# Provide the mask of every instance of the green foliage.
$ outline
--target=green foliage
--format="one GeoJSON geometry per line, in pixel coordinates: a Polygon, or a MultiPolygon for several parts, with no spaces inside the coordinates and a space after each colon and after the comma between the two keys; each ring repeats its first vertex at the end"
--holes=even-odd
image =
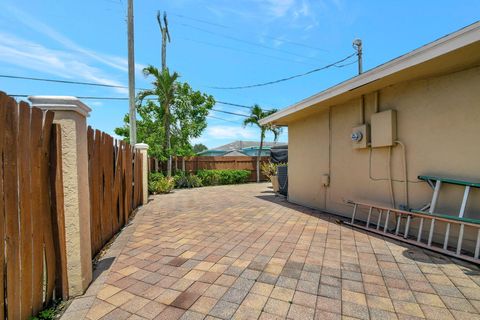
{"type": "Polygon", "coordinates": [[[197,154],[203,151],[208,150],[208,149],[205,145],[200,143],[201,144],[195,144],[193,147],[193,151],[196,155],[197,154]]]}
{"type": "Polygon", "coordinates": [[[175,187],[178,188],[191,188],[202,187],[203,185],[201,178],[193,174],[186,174],[185,172],[181,171],[174,176],[175,183],[175,187]]]}
{"type": "MultiPolygon", "coordinates": [[[[190,142],[192,138],[198,138],[207,126],[206,117],[215,103],[214,97],[192,89],[189,84],[179,82],[177,73],[170,73],[168,69],[160,71],[152,65],[144,69],[144,74],[153,78],[153,88],[138,93],[136,109],[138,113],[137,126],[137,141],[149,144],[148,154],[162,161],[167,160],[170,155],[185,156],[191,156],[195,154],[193,147],[190,142]],[[146,100],[149,96],[153,100],[146,100]]],[[[115,129],[116,134],[129,140],[129,118],[128,113],[124,119],[124,126],[115,129]]]]}
{"type": "Polygon", "coordinates": [[[156,172],[149,174],[148,188],[150,193],[168,193],[172,191],[175,185],[175,180],[171,177],[165,177],[162,173],[156,172]]]}
{"type": "Polygon", "coordinates": [[[239,184],[248,182],[249,177],[251,172],[247,170],[199,170],[197,173],[198,177],[202,180],[204,186],[218,185],[239,184]]]}
{"type": "Polygon", "coordinates": [[[41,311],[38,315],[30,318],[30,320],[53,320],[56,314],[56,309],[53,307],[50,308],[46,309],[41,311]]]}
{"type": "Polygon", "coordinates": [[[250,116],[244,119],[243,124],[244,126],[251,125],[257,126],[260,130],[261,134],[260,140],[261,142],[258,155],[260,155],[265,137],[267,131],[271,131],[274,135],[274,139],[276,142],[282,130],[278,127],[274,126],[270,124],[262,125],[260,124],[260,120],[278,111],[277,109],[268,110],[268,111],[264,110],[256,103],[251,109],[250,116]]]}
{"type": "Polygon", "coordinates": [[[265,162],[261,164],[261,171],[263,174],[264,175],[270,179],[273,176],[277,175],[277,170],[278,164],[273,163],[269,161],[270,162],[265,162]]]}

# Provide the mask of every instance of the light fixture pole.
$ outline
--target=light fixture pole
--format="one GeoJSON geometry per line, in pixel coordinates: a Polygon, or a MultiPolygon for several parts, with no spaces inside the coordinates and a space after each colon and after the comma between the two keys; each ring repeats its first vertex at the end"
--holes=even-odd
{"type": "Polygon", "coordinates": [[[358,74],[361,74],[363,71],[362,51],[363,50],[362,41],[361,39],[360,39],[355,39],[353,42],[353,46],[356,50],[357,52],[358,70],[358,74]]]}

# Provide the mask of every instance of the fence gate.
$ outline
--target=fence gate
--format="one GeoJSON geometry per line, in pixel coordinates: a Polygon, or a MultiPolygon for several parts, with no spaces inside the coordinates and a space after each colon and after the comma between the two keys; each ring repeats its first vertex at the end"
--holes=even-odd
{"type": "Polygon", "coordinates": [[[68,298],[68,287],[66,273],[66,261],[63,193],[60,145],[60,128],[53,123],[54,112],[44,112],[37,108],[32,108],[25,102],[18,102],[0,91],[0,319],[28,319],[48,305],[53,299],[68,298]]]}

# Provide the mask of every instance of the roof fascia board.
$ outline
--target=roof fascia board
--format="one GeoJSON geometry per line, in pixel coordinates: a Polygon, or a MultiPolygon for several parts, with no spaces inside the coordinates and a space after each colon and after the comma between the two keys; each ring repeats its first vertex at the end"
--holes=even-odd
{"type": "Polygon", "coordinates": [[[480,41],[480,22],[477,22],[451,34],[450,34],[381,65],[378,66],[366,72],[323,91],[260,120],[260,124],[263,125],[272,122],[316,104],[380,79],[406,69],[443,55],[470,44],[480,41]]]}

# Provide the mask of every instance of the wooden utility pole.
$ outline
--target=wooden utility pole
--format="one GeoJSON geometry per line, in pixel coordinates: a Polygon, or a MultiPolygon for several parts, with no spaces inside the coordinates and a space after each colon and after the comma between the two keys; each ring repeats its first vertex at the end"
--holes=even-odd
{"type": "Polygon", "coordinates": [[[161,53],[162,71],[166,69],[166,53],[167,39],[169,43],[170,41],[170,36],[168,28],[168,24],[167,15],[165,11],[163,14],[163,25],[162,22],[160,11],[157,11],[157,20],[161,31],[162,39],[162,49],[161,53]]]}
{"type": "Polygon", "coordinates": [[[136,135],[136,121],[135,98],[135,70],[134,47],[134,29],[133,6],[133,0],[128,0],[128,16],[127,20],[128,28],[128,67],[129,89],[128,87],[129,95],[129,113],[130,135],[130,141],[131,145],[135,145],[137,136],[136,135]]]}
{"type": "MultiPolygon", "coordinates": [[[[159,25],[161,33],[162,39],[161,64],[162,62],[162,73],[167,70],[166,61],[166,51],[167,41],[170,42],[170,36],[168,28],[168,24],[167,15],[165,11],[163,14],[163,25],[162,22],[161,15],[160,11],[157,11],[157,21],[159,25]]],[[[169,102],[164,102],[165,104],[164,109],[165,107],[165,136],[166,142],[165,147],[168,153],[171,149],[170,124],[170,107],[169,102]]],[[[167,176],[170,177],[172,173],[172,156],[173,155],[169,154],[167,164],[167,176]]]]}

